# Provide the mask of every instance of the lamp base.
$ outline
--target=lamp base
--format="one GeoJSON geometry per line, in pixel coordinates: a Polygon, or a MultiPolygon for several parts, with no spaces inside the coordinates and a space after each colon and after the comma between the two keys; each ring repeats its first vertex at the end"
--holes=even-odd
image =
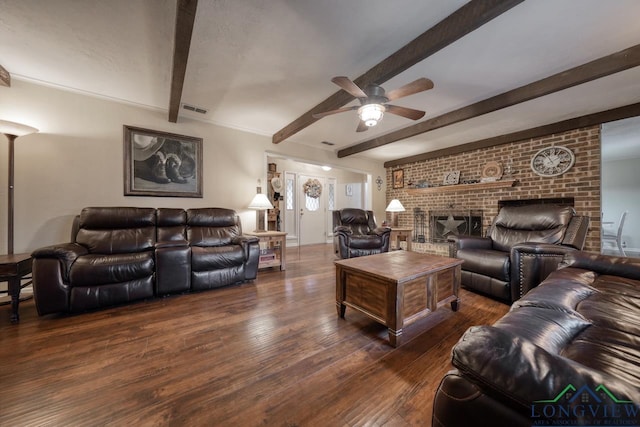
{"type": "Polygon", "coordinates": [[[261,233],[267,231],[264,226],[265,220],[265,211],[263,210],[256,210],[256,229],[253,231],[256,232],[261,233]]]}
{"type": "Polygon", "coordinates": [[[398,227],[399,225],[398,220],[399,222],[398,213],[396,212],[392,212],[391,215],[391,227],[398,227]]]}

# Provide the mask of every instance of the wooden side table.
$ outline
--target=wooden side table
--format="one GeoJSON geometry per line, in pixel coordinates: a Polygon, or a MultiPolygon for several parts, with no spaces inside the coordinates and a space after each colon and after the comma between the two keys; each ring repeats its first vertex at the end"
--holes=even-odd
{"type": "Polygon", "coordinates": [[[261,269],[274,267],[278,267],[283,272],[286,268],[286,232],[272,231],[268,231],[260,232],[255,231],[251,232],[245,232],[244,234],[258,237],[260,241],[260,259],[258,268],[261,269]]]}
{"type": "Polygon", "coordinates": [[[412,238],[413,228],[392,227],[391,230],[390,241],[390,250],[397,250],[401,249],[400,242],[405,240],[407,247],[407,251],[411,251],[411,244],[412,238]]]}
{"type": "Polygon", "coordinates": [[[16,324],[19,320],[19,314],[18,310],[21,287],[28,286],[31,282],[21,285],[21,281],[24,277],[32,272],[32,259],[30,254],[10,254],[8,255],[0,255],[0,282],[4,281],[8,281],[8,293],[11,298],[11,322],[16,324]]]}

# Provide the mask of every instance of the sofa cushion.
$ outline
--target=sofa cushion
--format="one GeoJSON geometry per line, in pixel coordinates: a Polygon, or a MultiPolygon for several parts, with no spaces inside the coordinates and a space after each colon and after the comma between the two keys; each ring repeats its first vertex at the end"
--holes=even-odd
{"type": "Polygon", "coordinates": [[[245,253],[241,245],[227,245],[226,246],[208,247],[192,247],[192,263],[191,267],[193,271],[202,271],[222,269],[238,266],[242,265],[245,261],[245,253]]]}
{"type": "Polygon", "coordinates": [[[69,282],[72,287],[93,286],[108,284],[120,283],[153,276],[154,272],[154,264],[153,253],[149,251],[126,254],[98,255],[94,254],[85,255],[78,258],[72,266],[69,275],[69,282]]]}
{"type": "Polygon", "coordinates": [[[493,249],[509,252],[514,244],[525,242],[557,244],[562,242],[567,227],[575,213],[574,209],[570,207],[559,208],[554,205],[542,205],[511,206],[503,207],[496,218],[490,230],[489,237],[493,240],[493,249]]]}
{"type": "Polygon", "coordinates": [[[191,209],[187,210],[187,239],[191,246],[220,246],[232,244],[233,240],[242,234],[235,211],[230,209],[218,208],[204,208],[200,209],[191,209]]]}
{"type": "Polygon", "coordinates": [[[90,207],[82,210],[79,221],[79,229],[76,236],[76,242],[86,247],[90,253],[101,254],[113,254],[137,252],[152,249],[156,240],[156,209],[150,208],[116,207],[108,208],[90,207]]]}
{"type": "Polygon", "coordinates": [[[473,250],[459,249],[457,257],[464,260],[462,268],[467,271],[477,273],[507,282],[510,280],[510,262],[509,253],[487,249],[471,249],[473,250]]]}
{"type": "Polygon", "coordinates": [[[580,363],[546,350],[506,328],[490,326],[477,326],[469,329],[452,350],[452,362],[463,374],[482,387],[486,393],[496,399],[505,403],[526,416],[532,417],[532,402],[553,398],[570,384],[585,385],[594,391],[603,384],[618,398],[631,400],[635,402],[640,401],[640,390],[616,377],[591,369],[580,363]]]}
{"type": "Polygon", "coordinates": [[[186,240],[186,213],[183,209],[175,208],[157,208],[157,242],[180,241],[186,240]]]}

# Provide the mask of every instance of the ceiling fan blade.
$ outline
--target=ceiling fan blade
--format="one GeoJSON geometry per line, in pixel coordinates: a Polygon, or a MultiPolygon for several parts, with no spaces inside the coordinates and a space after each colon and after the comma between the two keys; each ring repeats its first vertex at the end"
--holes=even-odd
{"type": "Polygon", "coordinates": [[[360,120],[358,126],[356,130],[356,132],[361,132],[366,131],[370,128],[363,122],[365,121],[360,120]]]}
{"type": "Polygon", "coordinates": [[[345,107],[338,109],[327,111],[325,112],[312,114],[312,117],[318,119],[331,115],[348,111],[351,111],[356,109],[360,107],[357,106],[353,106],[349,107],[345,107]]]}
{"type": "Polygon", "coordinates": [[[425,112],[420,110],[392,105],[385,104],[386,112],[404,117],[413,120],[417,120],[421,118],[425,115],[425,112]]]}
{"type": "Polygon", "coordinates": [[[434,83],[430,79],[424,78],[420,78],[399,88],[390,91],[385,94],[389,101],[391,101],[417,93],[431,89],[434,87],[434,83]]]}
{"type": "Polygon", "coordinates": [[[359,87],[347,77],[343,76],[338,76],[331,79],[331,81],[356,98],[366,98],[367,94],[359,87]]]}

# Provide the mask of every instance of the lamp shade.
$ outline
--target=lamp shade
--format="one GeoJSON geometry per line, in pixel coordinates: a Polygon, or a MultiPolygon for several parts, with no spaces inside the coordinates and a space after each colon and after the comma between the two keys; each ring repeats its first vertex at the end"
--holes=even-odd
{"type": "Polygon", "coordinates": [[[0,120],[0,133],[8,135],[12,135],[17,137],[26,135],[38,132],[38,129],[29,126],[14,122],[2,120],[0,120]]]}
{"type": "Polygon", "coordinates": [[[258,193],[254,197],[248,207],[248,208],[252,209],[261,210],[273,209],[273,206],[269,200],[266,194],[258,193]]]}
{"type": "Polygon", "coordinates": [[[388,212],[403,212],[406,210],[398,199],[392,199],[389,204],[386,208],[385,210],[388,212]]]}

